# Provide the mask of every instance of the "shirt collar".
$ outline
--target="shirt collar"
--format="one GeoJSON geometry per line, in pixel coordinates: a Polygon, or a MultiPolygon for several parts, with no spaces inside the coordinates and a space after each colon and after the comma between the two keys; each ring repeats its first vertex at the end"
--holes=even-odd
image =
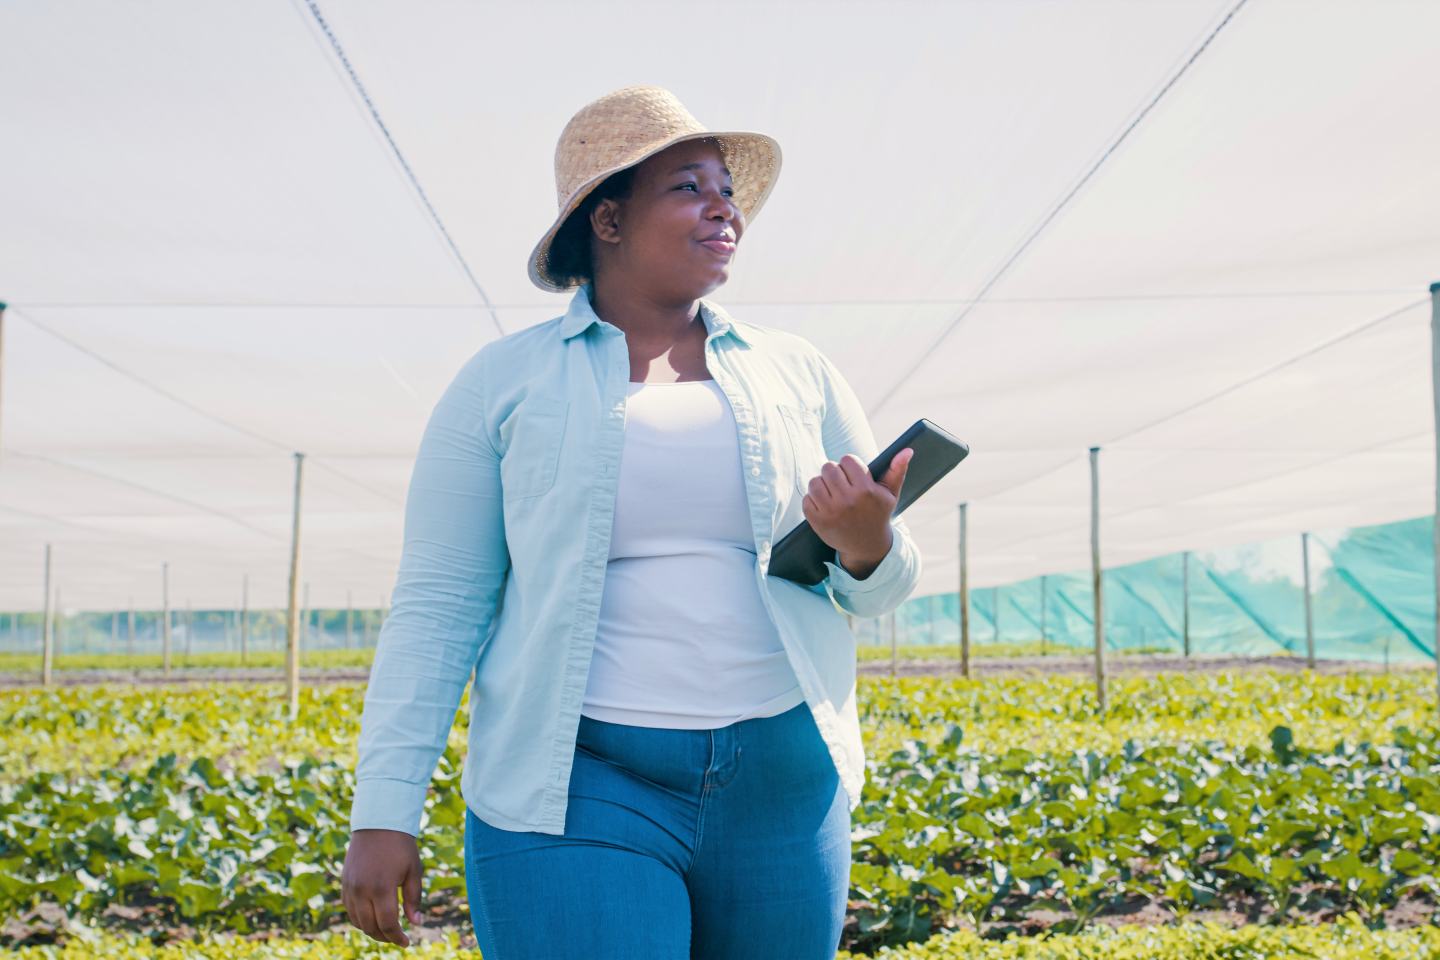
{"type": "MultiPolygon", "coordinates": [[[[572,297],[560,327],[561,338],[566,340],[586,330],[600,319],[594,310],[590,298],[594,283],[587,281],[578,287],[572,297]]],[[[698,313],[707,330],[707,336],[730,334],[743,343],[750,344],[750,340],[741,332],[739,325],[721,306],[701,297],[698,313]]]]}

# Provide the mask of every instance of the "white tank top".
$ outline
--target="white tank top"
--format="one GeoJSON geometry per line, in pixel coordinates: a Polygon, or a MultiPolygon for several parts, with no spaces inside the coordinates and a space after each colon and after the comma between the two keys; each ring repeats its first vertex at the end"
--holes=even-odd
{"type": "Polygon", "coordinates": [[[742,469],[736,423],[725,394],[713,380],[668,383],[630,383],[612,536],[597,632],[581,714],[598,720],[648,727],[714,729],[745,719],[777,715],[803,702],[805,698],[761,598],[755,572],[756,554],[742,469]]]}

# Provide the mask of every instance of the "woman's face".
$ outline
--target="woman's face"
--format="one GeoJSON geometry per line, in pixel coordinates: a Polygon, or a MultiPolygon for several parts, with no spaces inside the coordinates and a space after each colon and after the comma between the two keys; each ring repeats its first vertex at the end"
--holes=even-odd
{"type": "Polygon", "coordinates": [[[618,277],[628,286],[634,284],[661,298],[677,300],[701,298],[728,280],[729,268],[745,226],[719,146],[696,139],[676,144],[646,159],[636,169],[629,198],[603,201],[592,214],[594,265],[598,280],[603,273],[607,282],[618,277]],[[705,242],[718,235],[733,242],[705,242]]]}

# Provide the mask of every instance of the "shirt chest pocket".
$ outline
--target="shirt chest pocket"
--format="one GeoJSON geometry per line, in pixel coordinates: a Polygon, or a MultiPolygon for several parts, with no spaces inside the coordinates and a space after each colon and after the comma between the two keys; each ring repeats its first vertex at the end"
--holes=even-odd
{"type": "Polygon", "coordinates": [[[786,437],[787,448],[790,458],[793,486],[803,494],[808,492],[809,481],[820,474],[822,465],[828,460],[823,442],[821,414],[802,406],[780,404],[778,408],[786,437]]]}
{"type": "Polygon", "coordinates": [[[556,396],[533,396],[526,399],[513,414],[509,443],[500,465],[502,487],[507,499],[516,500],[537,496],[546,492],[554,485],[569,411],[569,398],[556,396]]]}

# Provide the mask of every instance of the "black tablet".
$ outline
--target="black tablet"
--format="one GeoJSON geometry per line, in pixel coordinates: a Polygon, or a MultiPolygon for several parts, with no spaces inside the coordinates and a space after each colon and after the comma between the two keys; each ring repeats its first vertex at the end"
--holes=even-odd
{"type": "MultiPolygon", "coordinates": [[[[914,449],[892,516],[898,515],[964,459],[969,453],[968,446],[929,420],[921,418],[905,431],[869,464],[870,476],[878,481],[888,469],[894,456],[907,447],[914,449]]],[[[767,573],[809,586],[822,582],[828,574],[825,562],[837,562],[835,549],[826,544],[814,531],[806,519],[799,524],[774,545],[767,573]]]]}

